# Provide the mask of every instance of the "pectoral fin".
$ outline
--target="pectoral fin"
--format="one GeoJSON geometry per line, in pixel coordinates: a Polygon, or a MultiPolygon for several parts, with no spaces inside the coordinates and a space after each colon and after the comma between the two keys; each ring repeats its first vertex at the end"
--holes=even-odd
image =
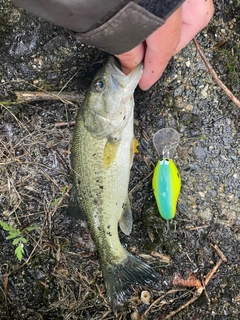
{"type": "Polygon", "coordinates": [[[111,166],[114,161],[115,160],[120,141],[107,141],[107,143],[106,143],[103,155],[103,166],[106,170],[107,169],[111,166]]]}
{"type": "Polygon", "coordinates": [[[123,204],[123,210],[121,218],[119,222],[119,225],[121,230],[124,234],[129,235],[131,233],[132,227],[132,211],[130,206],[130,202],[128,198],[127,199],[126,203],[123,204]]]}

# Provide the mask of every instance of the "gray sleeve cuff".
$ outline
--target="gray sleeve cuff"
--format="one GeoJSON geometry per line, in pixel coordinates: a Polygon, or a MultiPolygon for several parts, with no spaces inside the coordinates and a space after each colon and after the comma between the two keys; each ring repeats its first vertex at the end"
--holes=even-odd
{"type": "Polygon", "coordinates": [[[11,0],[28,11],[46,20],[63,27],[77,32],[77,39],[86,44],[96,47],[112,54],[119,54],[130,50],[146,39],[151,34],[162,25],[172,12],[178,8],[185,0],[101,0],[103,1],[95,0],[11,0]]]}
{"type": "Polygon", "coordinates": [[[77,33],[76,36],[78,40],[84,43],[98,48],[112,54],[120,54],[128,51],[135,47],[144,40],[164,23],[164,20],[151,13],[139,5],[133,2],[130,2],[109,20],[97,28],[85,33],[77,33]]]}

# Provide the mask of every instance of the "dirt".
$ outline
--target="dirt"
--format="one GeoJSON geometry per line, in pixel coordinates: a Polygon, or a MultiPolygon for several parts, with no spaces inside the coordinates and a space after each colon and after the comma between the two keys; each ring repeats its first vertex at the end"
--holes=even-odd
{"type": "MultiPolygon", "coordinates": [[[[65,215],[72,182],[70,164],[70,150],[76,112],[81,104],[64,100],[17,103],[15,91],[24,91],[85,93],[95,73],[107,60],[107,54],[77,42],[69,31],[59,28],[29,14],[5,0],[0,2],[0,75],[0,219],[20,232],[21,237],[25,238],[23,260],[19,261],[15,254],[16,245],[7,239],[9,232],[0,227],[0,319],[44,319],[48,320],[87,319],[137,319],[166,319],[175,310],[182,307],[171,319],[209,320],[214,319],[240,319],[240,245],[240,200],[239,168],[240,150],[240,110],[212,78],[192,42],[177,55],[160,81],[145,93],[138,88],[135,93],[135,135],[140,145],[134,159],[129,190],[133,211],[133,230],[130,236],[120,235],[122,244],[130,251],[139,255],[161,274],[163,280],[154,288],[146,288],[151,295],[150,305],[142,303],[140,296],[143,288],[135,285],[132,297],[123,310],[114,314],[107,300],[96,250],[86,227],[82,222],[65,215]],[[158,159],[152,143],[152,136],[159,128],[172,127],[180,133],[180,141],[174,159],[182,178],[182,186],[177,213],[168,230],[167,226],[158,213],[151,186],[152,171],[158,159]],[[221,259],[222,252],[228,261],[223,261],[213,274],[202,293],[192,304],[186,305],[198,292],[194,287],[176,287],[171,283],[175,274],[187,280],[191,272],[203,283],[209,273],[221,259]],[[35,230],[26,230],[30,226],[36,226],[35,230]]],[[[239,47],[240,3],[231,1],[215,1],[216,12],[210,25],[198,35],[197,39],[217,74],[235,96],[240,100],[240,64],[239,47]]]]}

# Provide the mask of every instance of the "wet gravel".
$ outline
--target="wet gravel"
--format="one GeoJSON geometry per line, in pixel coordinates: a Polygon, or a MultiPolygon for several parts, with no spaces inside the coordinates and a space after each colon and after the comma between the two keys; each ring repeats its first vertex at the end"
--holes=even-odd
{"type": "MultiPolygon", "coordinates": [[[[85,226],[79,221],[67,216],[66,211],[72,180],[70,165],[70,151],[73,126],[60,124],[74,120],[78,104],[58,101],[44,101],[7,104],[15,99],[14,91],[65,91],[85,93],[95,73],[107,60],[108,55],[96,49],[77,43],[69,32],[41,20],[19,9],[8,1],[0,1],[0,76],[0,219],[21,230],[30,225],[38,226],[36,230],[24,234],[27,240],[23,262],[19,263],[14,254],[15,247],[6,238],[8,234],[0,228],[0,319],[129,319],[136,309],[142,314],[147,310],[140,300],[141,288],[136,287],[134,295],[125,310],[114,316],[107,302],[95,248],[85,226]]],[[[214,319],[240,319],[240,260],[239,256],[240,196],[239,175],[240,153],[240,110],[226,95],[213,79],[192,43],[177,55],[160,81],[145,93],[137,88],[135,96],[135,135],[139,142],[139,153],[135,155],[129,188],[134,218],[133,233],[128,237],[121,234],[121,241],[127,249],[140,255],[162,275],[162,283],[156,288],[150,288],[152,302],[172,288],[171,283],[174,274],[178,273],[186,279],[191,271],[202,281],[220,258],[212,245],[217,245],[227,258],[210,280],[205,292],[192,304],[175,315],[173,319],[209,320],[214,319]],[[182,187],[176,216],[168,231],[157,210],[151,187],[151,174],[158,157],[153,149],[152,136],[157,130],[164,127],[172,127],[180,133],[181,139],[174,158],[182,179],[182,187]]],[[[230,1],[215,1],[216,11],[212,22],[197,38],[207,57],[220,78],[239,100],[240,84],[239,74],[240,66],[240,3],[230,1]]],[[[171,293],[153,306],[144,319],[165,319],[169,313],[183,305],[193,296],[193,289],[171,293]]]]}

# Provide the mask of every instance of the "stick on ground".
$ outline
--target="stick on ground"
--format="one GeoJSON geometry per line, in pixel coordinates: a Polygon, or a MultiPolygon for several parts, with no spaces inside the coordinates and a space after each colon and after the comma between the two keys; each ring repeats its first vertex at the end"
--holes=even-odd
{"type": "Polygon", "coordinates": [[[193,40],[195,46],[197,50],[204,62],[206,66],[213,78],[217,83],[223,90],[232,101],[240,108],[240,102],[233,94],[224,84],[219,78],[217,74],[214,70],[212,66],[207,59],[198,42],[195,37],[193,40]]]}
{"type": "MultiPolygon", "coordinates": [[[[169,320],[167,319],[172,319],[171,318],[182,310],[186,308],[197,300],[201,295],[204,290],[206,290],[206,287],[209,282],[213,276],[220,266],[222,262],[226,262],[228,260],[227,259],[223,253],[219,248],[217,245],[214,245],[210,244],[210,245],[216,252],[220,258],[215,265],[206,276],[203,285],[200,287],[196,288],[193,297],[184,304],[177,309],[169,313],[164,319],[169,320]]],[[[159,297],[159,298],[152,302],[152,303],[148,308],[143,315],[141,319],[145,319],[146,316],[149,312],[153,306],[160,302],[166,296],[172,293],[182,291],[181,289],[172,289],[165,294],[159,297]]]]}
{"type": "Polygon", "coordinates": [[[63,102],[68,102],[66,103],[73,102],[77,102],[81,103],[84,99],[84,95],[79,93],[71,92],[61,92],[61,93],[53,91],[49,92],[35,91],[18,91],[14,92],[17,98],[15,103],[22,103],[38,101],[55,101],[60,100],[63,102]]]}

